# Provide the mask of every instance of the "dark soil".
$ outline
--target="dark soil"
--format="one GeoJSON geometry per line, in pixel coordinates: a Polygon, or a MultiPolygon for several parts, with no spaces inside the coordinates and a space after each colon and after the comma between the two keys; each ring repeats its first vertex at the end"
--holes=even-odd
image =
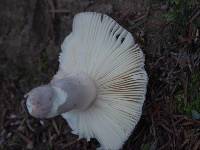
{"type": "MultiPolygon", "coordinates": [[[[24,149],[45,150],[49,149],[58,150],[66,149],[69,150],[90,150],[95,149],[99,144],[95,139],[89,142],[83,139],[80,140],[75,136],[70,133],[70,129],[65,121],[60,117],[41,121],[30,116],[24,111],[24,100],[23,95],[34,87],[48,82],[56,72],[58,65],[58,57],[61,43],[71,30],[73,17],[76,13],[84,11],[92,11],[105,13],[111,16],[118,22],[133,34],[137,42],[142,48],[146,57],[146,67],[149,77],[148,91],[144,107],[142,118],[133,133],[123,147],[124,150],[165,150],[200,150],[200,121],[190,111],[200,112],[200,39],[199,35],[200,27],[200,19],[199,14],[200,6],[198,1],[191,1],[192,5],[188,13],[188,17],[181,16],[182,6],[170,4],[173,0],[164,1],[154,0],[45,0],[0,0],[0,149],[5,150],[20,150],[24,149]],[[175,14],[169,14],[169,11],[175,14]]],[[[183,13],[187,12],[184,7],[183,13]]]]}

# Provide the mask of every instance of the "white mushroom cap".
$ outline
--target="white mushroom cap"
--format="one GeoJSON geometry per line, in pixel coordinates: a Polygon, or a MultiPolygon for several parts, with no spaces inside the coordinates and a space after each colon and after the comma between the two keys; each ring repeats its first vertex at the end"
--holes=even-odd
{"type": "Polygon", "coordinates": [[[144,69],[144,56],[142,51],[137,44],[135,44],[133,37],[129,32],[122,27],[114,20],[106,15],[92,12],[84,12],[76,15],[73,22],[73,29],[71,33],[64,41],[62,45],[62,51],[60,55],[60,64],[58,73],[55,75],[54,80],[59,79],[68,74],[82,72],[87,73],[95,83],[96,87],[96,99],[88,109],[84,110],[74,110],[61,114],[66,119],[73,131],[73,133],[79,135],[80,138],[87,138],[85,139],[95,138],[99,141],[103,149],[109,149],[116,150],[121,148],[137,124],[141,116],[143,103],[144,103],[148,78],[145,70],[144,69]]]}

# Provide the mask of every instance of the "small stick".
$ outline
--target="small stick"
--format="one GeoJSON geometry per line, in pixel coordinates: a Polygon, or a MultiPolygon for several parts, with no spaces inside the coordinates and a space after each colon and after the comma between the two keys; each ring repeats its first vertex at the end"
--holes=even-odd
{"type": "Polygon", "coordinates": [[[78,139],[77,139],[73,141],[68,143],[63,146],[63,149],[68,147],[74,144],[80,140],[78,139]]]}
{"type": "Polygon", "coordinates": [[[194,19],[200,15],[200,10],[198,11],[193,15],[189,21],[191,23],[194,19]]]}
{"type": "Polygon", "coordinates": [[[52,120],[52,123],[54,128],[57,133],[57,135],[60,135],[60,132],[58,128],[56,122],[55,124],[55,120],[52,120]]]}
{"type": "Polygon", "coordinates": [[[69,13],[69,11],[65,9],[52,9],[54,10],[49,10],[49,12],[54,13],[69,13]]]}

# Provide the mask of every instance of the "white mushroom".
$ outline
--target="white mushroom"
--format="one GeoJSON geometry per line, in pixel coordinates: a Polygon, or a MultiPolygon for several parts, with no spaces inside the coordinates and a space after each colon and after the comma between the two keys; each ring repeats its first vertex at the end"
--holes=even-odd
{"type": "Polygon", "coordinates": [[[62,45],[62,51],[59,59],[60,65],[57,73],[49,84],[38,87],[30,91],[27,95],[27,106],[30,114],[38,118],[49,118],[60,114],[67,121],[72,130],[72,134],[77,134],[81,138],[86,138],[88,141],[91,138],[96,138],[100,143],[103,149],[107,149],[116,150],[121,148],[137,124],[141,116],[143,103],[144,103],[148,78],[144,66],[144,56],[142,51],[138,45],[135,42],[131,34],[117,23],[117,22],[108,16],[103,14],[92,12],[85,12],[75,15],[73,23],[73,29],[69,36],[66,37],[62,45]]]}

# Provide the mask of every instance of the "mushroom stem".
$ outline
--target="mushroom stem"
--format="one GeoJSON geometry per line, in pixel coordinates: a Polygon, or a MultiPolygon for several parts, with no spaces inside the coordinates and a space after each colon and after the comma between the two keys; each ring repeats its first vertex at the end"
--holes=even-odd
{"type": "Polygon", "coordinates": [[[33,116],[37,118],[50,118],[64,113],[73,110],[84,110],[88,108],[96,98],[96,88],[95,84],[91,78],[87,75],[83,73],[79,73],[77,74],[69,75],[64,78],[60,79],[58,79],[54,78],[51,82],[50,84],[40,86],[31,90],[28,94],[26,94],[27,99],[26,103],[29,113],[33,116]]]}
{"type": "Polygon", "coordinates": [[[79,74],[74,74],[70,75],[65,78],[62,79],[52,80],[51,85],[55,90],[58,96],[57,96],[56,95],[57,99],[62,99],[62,95],[60,98],[59,96],[61,95],[60,93],[61,91],[65,93],[66,94],[66,98],[65,99],[61,105],[57,106],[57,113],[60,114],[73,110],[84,110],[88,108],[96,98],[96,87],[94,81],[87,75],[83,73],[77,73],[79,74]]]}

